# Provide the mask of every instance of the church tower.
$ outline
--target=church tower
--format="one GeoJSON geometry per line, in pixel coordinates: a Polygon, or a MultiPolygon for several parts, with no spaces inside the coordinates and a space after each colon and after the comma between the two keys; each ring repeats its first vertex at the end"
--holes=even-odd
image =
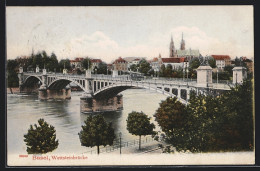
{"type": "Polygon", "coordinates": [[[183,32],[182,34],[182,38],[181,43],[180,50],[185,50],[185,42],[183,38],[183,32]]]}
{"type": "Polygon", "coordinates": [[[175,49],[173,39],[171,35],[170,49],[170,53],[169,57],[174,57],[175,55],[175,49]]]}

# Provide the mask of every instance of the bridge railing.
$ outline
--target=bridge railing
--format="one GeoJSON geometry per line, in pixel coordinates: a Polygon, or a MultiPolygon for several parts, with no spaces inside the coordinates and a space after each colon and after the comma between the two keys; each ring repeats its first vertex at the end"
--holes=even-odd
{"type": "MultiPolygon", "coordinates": [[[[132,82],[136,82],[154,84],[170,84],[183,85],[196,86],[197,81],[196,79],[186,78],[176,78],[156,77],[144,77],[143,79],[139,80],[137,80],[131,79],[129,75],[119,75],[116,77],[111,76],[113,75],[96,74],[92,74],[91,78],[97,79],[111,81],[117,81],[132,82]]],[[[219,89],[223,88],[224,89],[228,89],[233,85],[231,80],[213,80],[213,88],[217,88],[219,89]]],[[[50,77],[54,76],[55,77],[73,79],[83,79],[85,78],[85,74],[80,75],[70,74],[55,73],[51,72],[53,73],[47,73],[50,77]]],[[[25,77],[26,76],[31,75],[35,75],[39,76],[43,74],[42,73],[28,72],[24,72],[25,77]]]]}
{"type": "Polygon", "coordinates": [[[232,81],[230,80],[217,80],[213,79],[212,82],[215,83],[229,84],[232,84],[232,81]]]}
{"type": "MultiPolygon", "coordinates": [[[[139,139],[136,139],[128,141],[121,141],[121,146],[120,143],[119,139],[116,139],[113,144],[112,146],[100,147],[100,153],[107,153],[115,151],[123,148],[127,148],[137,146],[139,145],[139,139]]],[[[151,136],[146,136],[145,138],[141,139],[141,144],[144,144],[155,141],[151,136]]],[[[97,154],[97,150],[91,150],[89,151],[83,153],[93,154],[97,154]]]]}

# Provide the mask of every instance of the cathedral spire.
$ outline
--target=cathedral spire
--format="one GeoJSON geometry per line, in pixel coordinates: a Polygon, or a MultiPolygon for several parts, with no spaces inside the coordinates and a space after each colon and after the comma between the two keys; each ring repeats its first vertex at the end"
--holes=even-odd
{"type": "Polygon", "coordinates": [[[171,36],[170,48],[170,52],[169,57],[174,57],[175,55],[175,50],[172,34],[171,36]]]}
{"type": "Polygon", "coordinates": [[[185,50],[185,42],[183,38],[183,31],[182,33],[182,37],[180,50],[185,50]]]}

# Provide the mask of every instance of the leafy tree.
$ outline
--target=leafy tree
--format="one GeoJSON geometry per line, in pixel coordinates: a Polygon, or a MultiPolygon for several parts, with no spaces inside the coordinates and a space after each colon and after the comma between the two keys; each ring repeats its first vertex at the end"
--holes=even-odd
{"type": "Polygon", "coordinates": [[[235,66],[240,66],[241,61],[240,63],[240,57],[239,59],[236,55],[235,62],[235,66]]]}
{"type": "Polygon", "coordinates": [[[87,69],[91,68],[92,65],[91,60],[91,59],[87,57],[88,58],[84,58],[81,63],[82,63],[82,67],[87,70],[87,69]]]}
{"type": "Polygon", "coordinates": [[[181,106],[180,102],[176,102],[176,99],[169,98],[161,103],[159,108],[156,112],[155,117],[157,122],[165,133],[170,144],[172,144],[179,151],[203,152],[220,151],[238,151],[253,150],[254,144],[253,104],[253,93],[252,82],[246,79],[242,85],[238,85],[229,91],[224,92],[221,94],[213,95],[217,92],[208,92],[208,96],[200,94],[197,95],[193,92],[190,93],[190,99],[187,107],[181,106]]]}
{"type": "Polygon", "coordinates": [[[166,68],[164,64],[162,64],[160,68],[159,76],[162,77],[164,77],[166,68]]]}
{"type": "Polygon", "coordinates": [[[164,77],[172,77],[172,73],[173,73],[172,69],[172,65],[168,64],[166,67],[164,75],[164,77]]]}
{"type": "Polygon", "coordinates": [[[144,59],[142,59],[139,63],[139,72],[144,73],[144,75],[147,75],[149,70],[151,69],[151,67],[149,63],[144,59]]]}
{"type": "Polygon", "coordinates": [[[130,70],[134,72],[138,71],[137,70],[137,65],[136,64],[132,64],[130,67],[130,70]]]}
{"type": "Polygon", "coordinates": [[[38,52],[37,54],[33,56],[33,60],[32,65],[33,68],[36,68],[37,64],[40,68],[44,68],[44,64],[42,60],[42,54],[38,52]]]}
{"type": "Polygon", "coordinates": [[[39,127],[36,123],[34,126],[34,128],[31,124],[27,134],[23,136],[25,137],[24,141],[25,141],[27,146],[27,150],[28,154],[40,154],[50,152],[57,148],[59,144],[58,140],[56,140],[56,132],[55,128],[51,125],[44,121],[44,119],[39,119],[38,121],[39,127]]]}
{"type": "Polygon", "coordinates": [[[208,60],[208,63],[212,68],[216,68],[216,60],[212,57],[211,56],[208,60]]]}
{"type": "MultiPolygon", "coordinates": [[[[230,80],[231,79],[230,74],[226,71],[221,71],[223,72],[218,72],[218,80],[230,80]]],[[[213,73],[212,77],[213,79],[217,79],[217,73],[213,73]]]]}
{"type": "Polygon", "coordinates": [[[112,145],[115,138],[114,130],[112,127],[112,123],[107,123],[102,115],[98,115],[94,116],[89,116],[85,122],[85,125],[82,126],[82,130],[79,132],[79,136],[80,140],[82,146],[90,147],[97,146],[97,152],[99,155],[100,151],[99,148],[102,144],[104,146],[108,145],[112,145]]]}
{"type": "Polygon", "coordinates": [[[17,69],[19,64],[15,61],[17,60],[8,60],[7,63],[7,78],[8,78],[7,82],[7,86],[10,87],[18,87],[19,83],[19,79],[17,75],[16,70],[17,69]]]}
{"type": "Polygon", "coordinates": [[[197,69],[200,65],[200,63],[199,58],[193,58],[191,61],[190,59],[189,66],[192,70],[197,69]]]}
{"type": "Polygon", "coordinates": [[[70,70],[71,69],[70,60],[68,59],[62,59],[61,61],[60,59],[59,66],[60,72],[62,72],[64,68],[64,63],[65,65],[65,69],[70,70]]]}
{"type": "Polygon", "coordinates": [[[225,142],[225,146],[237,150],[253,150],[254,144],[254,139],[253,141],[254,136],[253,111],[253,89],[251,80],[245,80],[242,85],[238,85],[232,88],[231,87],[231,91],[227,91],[221,98],[221,100],[224,105],[223,109],[227,116],[223,120],[223,124],[220,138],[221,138],[222,142],[225,142]]]}
{"type": "Polygon", "coordinates": [[[53,53],[52,53],[48,60],[47,65],[46,63],[46,68],[50,70],[48,71],[53,71],[54,73],[55,70],[58,71],[58,63],[57,56],[53,53]]]}
{"type": "Polygon", "coordinates": [[[230,78],[231,77],[233,76],[233,70],[232,70],[234,67],[230,65],[228,65],[224,67],[224,71],[228,72],[230,78]]]}
{"type": "Polygon", "coordinates": [[[107,64],[105,62],[101,62],[101,64],[100,62],[97,69],[97,73],[100,74],[105,74],[106,75],[108,71],[107,70],[107,64]]]}
{"type": "Polygon", "coordinates": [[[127,123],[127,129],[129,132],[130,133],[134,135],[138,135],[139,137],[139,151],[141,148],[141,137],[142,135],[147,136],[145,135],[150,135],[154,134],[153,128],[154,130],[155,126],[153,123],[150,123],[150,118],[148,118],[148,116],[142,112],[136,112],[134,111],[128,114],[127,123]]]}
{"type": "Polygon", "coordinates": [[[179,149],[180,148],[186,143],[188,139],[187,132],[185,132],[185,129],[187,129],[187,114],[185,105],[178,101],[176,97],[172,98],[173,97],[168,97],[166,100],[161,102],[159,107],[154,115],[155,119],[158,123],[162,130],[166,135],[169,142],[175,147],[179,149]]]}

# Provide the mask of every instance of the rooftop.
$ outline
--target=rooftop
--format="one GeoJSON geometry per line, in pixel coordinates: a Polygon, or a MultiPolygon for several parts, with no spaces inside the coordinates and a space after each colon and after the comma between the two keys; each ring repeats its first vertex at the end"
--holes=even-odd
{"type": "Polygon", "coordinates": [[[187,58],[183,57],[173,57],[171,58],[161,58],[164,64],[165,63],[180,63],[185,62],[185,59],[187,58]]]}
{"type": "Polygon", "coordinates": [[[114,61],[113,64],[116,63],[127,63],[127,61],[123,59],[121,58],[123,57],[120,57],[114,61]]]}
{"type": "Polygon", "coordinates": [[[229,59],[230,60],[231,59],[229,55],[210,55],[216,60],[222,60],[229,59]]]}
{"type": "Polygon", "coordinates": [[[94,63],[102,63],[102,60],[100,59],[91,59],[91,62],[94,63]]]}

